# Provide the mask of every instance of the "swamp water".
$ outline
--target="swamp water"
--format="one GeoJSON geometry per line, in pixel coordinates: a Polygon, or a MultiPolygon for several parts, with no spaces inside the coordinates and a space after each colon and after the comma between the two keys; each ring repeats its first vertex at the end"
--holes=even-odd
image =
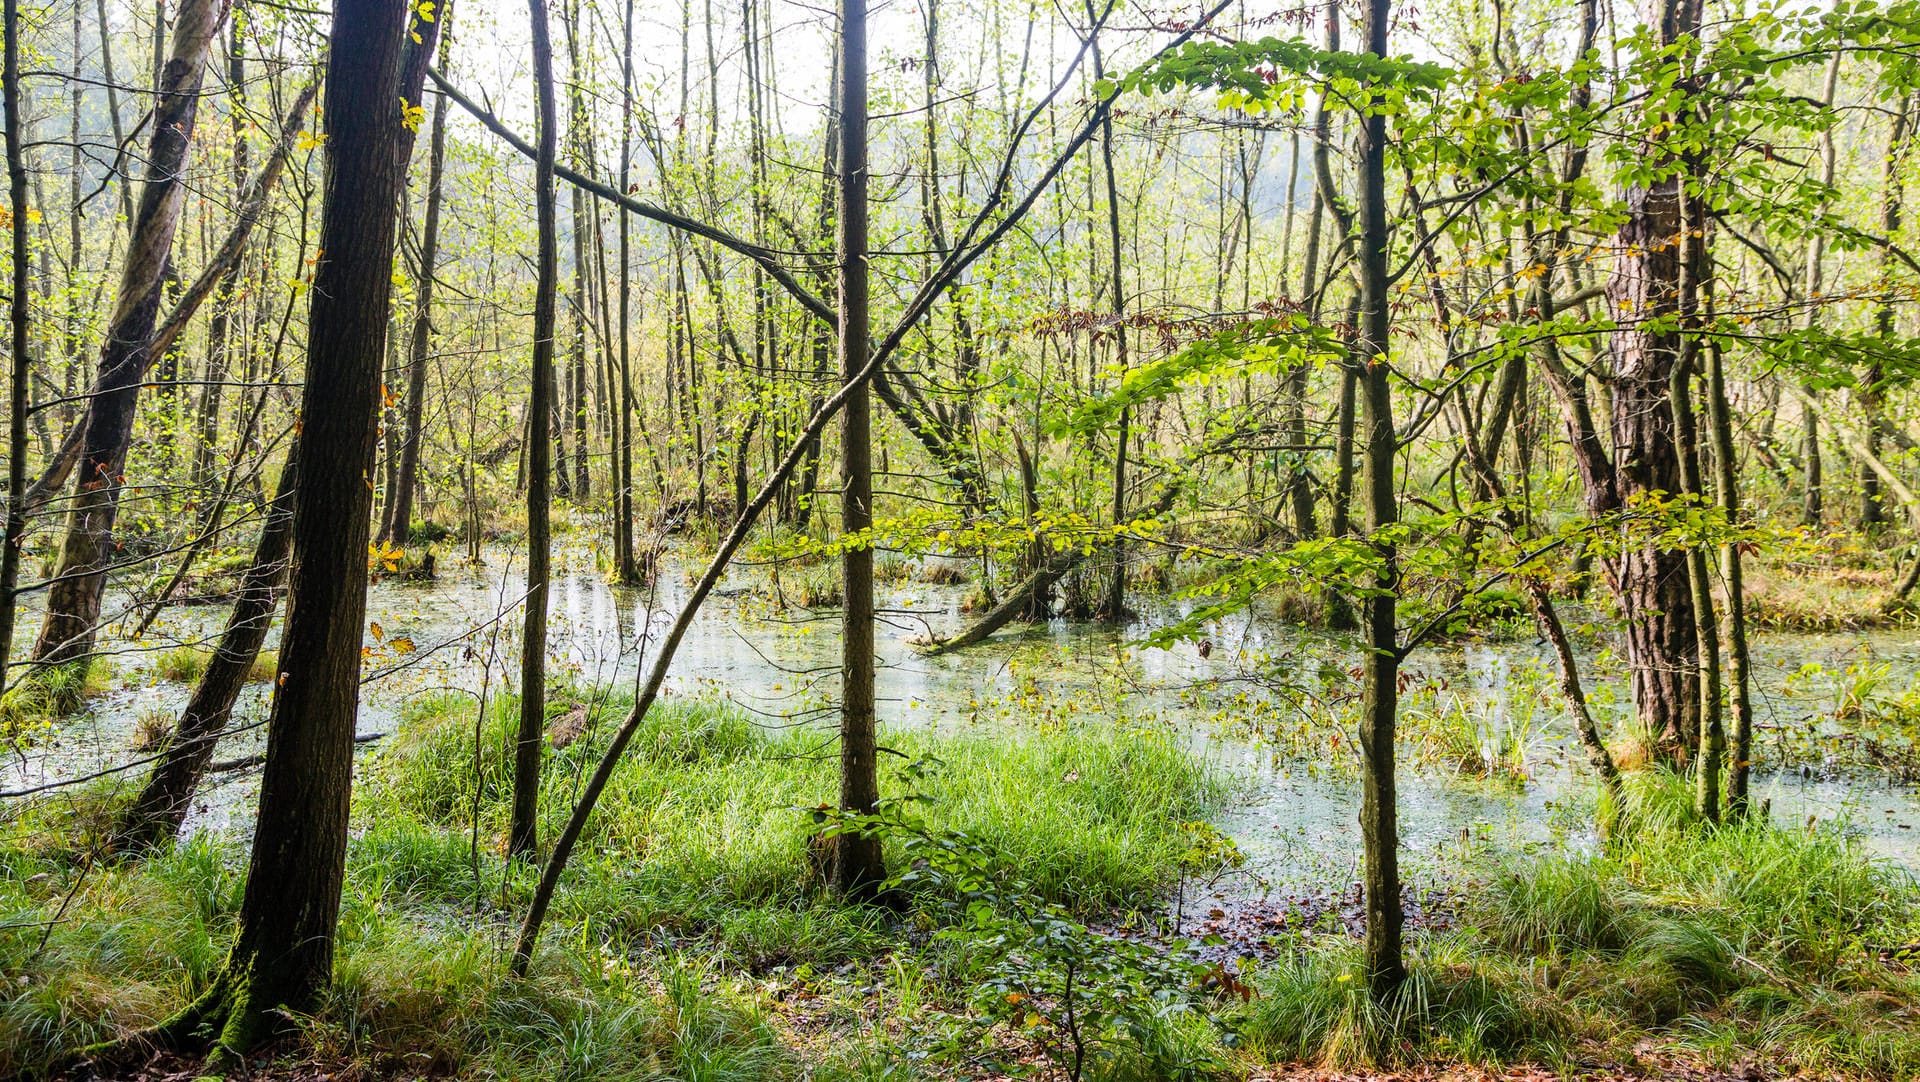
{"type": "MultiPolygon", "coordinates": [[[[1215,882],[1182,886],[1190,905],[1205,896],[1344,890],[1359,875],[1359,779],[1338,712],[1358,687],[1347,672],[1358,656],[1342,643],[1249,613],[1214,629],[1209,642],[1150,648],[1139,641],[1180,612],[1181,602],[1139,599],[1143,615],[1119,631],[1066,623],[1013,631],[954,655],[926,658],[911,641],[964,627],[963,588],[908,582],[881,587],[879,711],[883,727],[1006,732],[1066,723],[1163,726],[1243,784],[1214,822],[1247,857],[1243,865],[1215,882]]],[[[1404,866],[1409,883],[1444,884],[1466,851],[1538,851],[1591,846],[1592,785],[1573,748],[1544,645],[1522,632],[1505,641],[1433,644],[1409,658],[1399,803],[1404,866]]],[[[1755,701],[1762,757],[1793,766],[1755,775],[1754,793],[1780,822],[1844,818],[1872,851],[1920,873],[1920,791],[1881,772],[1835,769],[1788,736],[1813,731],[1848,666],[1874,675],[1878,695],[1911,695],[1920,665],[1920,631],[1755,636],[1755,701]]],[[[498,694],[516,681],[522,561],[492,549],[480,568],[446,558],[435,583],[384,580],[371,587],[361,734],[390,733],[410,697],[447,691],[498,694]]],[[[838,661],[838,613],[781,606],[767,572],[744,567],[723,580],[679,650],[667,694],[724,696],[768,726],[831,725],[838,661]]],[[[114,657],[112,687],[36,746],[9,751],[0,769],[0,791],[11,793],[94,774],[144,757],[131,749],[140,726],[172,721],[191,688],[156,676],[152,660],[179,644],[212,643],[226,608],[170,609],[144,640],[114,657]]],[[[616,682],[631,686],[676,613],[697,568],[668,560],[655,590],[613,589],[584,550],[559,552],[552,594],[550,670],[585,688],[616,682]]],[[[241,832],[250,825],[255,784],[252,770],[216,773],[197,801],[186,829],[241,832]]],[[[248,687],[216,759],[241,759],[262,750],[267,684],[248,687]]],[[[1603,722],[1617,725],[1627,712],[1614,659],[1590,648],[1584,674],[1603,722]]],[[[31,611],[20,620],[25,635],[39,622],[31,611]]],[[[138,783],[140,767],[111,776],[138,783]]]]}

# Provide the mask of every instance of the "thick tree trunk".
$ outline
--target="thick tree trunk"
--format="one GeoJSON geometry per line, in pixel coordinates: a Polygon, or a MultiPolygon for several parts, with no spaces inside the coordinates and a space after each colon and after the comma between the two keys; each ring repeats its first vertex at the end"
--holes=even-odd
{"type": "MultiPolygon", "coordinates": [[[[1683,194],[1687,163],[1675,160],[1668,177],[1626,193],[1627,214],[1617,234],[1612,275],[1605,288],[1609,311],[1618,327],[1610,337],[1613,454],[1605,477],[1588,480],[1587,505],[1594,515],[1613,514],[1657,493],[1671,496],[1682,489],[1671,399],[1672,377],[1682,340],[1673,320],[1692,299],[1683,295],[1685,254],[1694,248],[1675,244],[1685,221],[1704,222],[1697,200],[1683,194]],[[1683,211],[1683,198],[1694,205],[1683,211]]],[[[1686,552],[1633,542],[1606,566],[1623,612],[1633,697],[1640,720],[1669,760],[1683,758],[1699,741],[1698,637],[1686,552]]],[[[1698,30],[1697,0],[1650,0],[1646,20],[1667,44],[1698,30]]]]}
{"type": "MultiPolygon", "coordinates": [[[[852,383],[867,366],[870,329],[868,253],[868,121],[866,0],[840,0],[840,35],[836,101],[838,125],[838,229],[839,323],[837,341],[842,382],[852,383]]],[[[873,550],[864,540],[848,548],[844,557],[840,792],[839,808],[849,814],[868,815],[878,810],[874,638],[873,550]]],[[[842,420],[841,528],[843,537],[854,538],[872,526],[871,407],[867,386],[861,383],[847,399],[842,420]]],[[[871,898],[885,877],[880,838],[865,832],[848,830],[835,836],[828,880],[833,891],[850,898],[871,898]]]]}
{"type": "Polygon", "coordinates": [[[195,1046],[210,1032],[222,1048],[236,1054],[254,1046],[285,1021],[280,1009],[309,1010],[330,978],[347,843],[373,494],[367,480],[375,468],[384,344],[388,326],[396,220],[412,140],[401,111],[415,100],[438,26],[410,19],[407,0],[337,0],[330,39],[325,108],[325,196],[309,313],[308,359],[293,505],[293,566],[259,798],[259,811],[237,935],[224,969],[201,999],[164,1025],[129,1042],[195,1046]],[[421,44],[401,64],[410,24],[421,44]]]}
{"type": "Polygon", "coordinates": [[[541,757],[544,746],[548,595],[550,575],[551,429],[554,401],[554,347],[557,283],[557,217],[554,172],[557,147],[557,122],[551,46],[546,0],[529,0],[537,110],[536,209],[538,242],[527,466],[528,567],[522,642],[519,725],[516,738],[512,809],[508,848],[513,856],[529,856],[535,851],[541,757]]]}
{"type": "Polygon", "coordinates": [[[35,652],[37,661],[59,664],[79,661],[91,654],[106,576],[112,561],[112,532],[119,505],[124,462],[129,447],[141,381],[152,355],[154,331],[186,188],[185,168],[197,113],[205,64],[227,6],[223,0],[188,0],[180,7],[155,106],[147,173],[90,404],[61,554],[35,652]]]}
{"type": "Polygon", "coordinates": [[[217,740],[230,720],[232,709],[255,663],[278,605],[288,566],[299,453],[296,442],[281,473],[277,492],[268,510],[251,563],[241,579],[239,592],[217,648],[136,800],[123,812],[113,832],[112,848],[124,852],[156,848],[173,840],[210,765],[217,740]]]}

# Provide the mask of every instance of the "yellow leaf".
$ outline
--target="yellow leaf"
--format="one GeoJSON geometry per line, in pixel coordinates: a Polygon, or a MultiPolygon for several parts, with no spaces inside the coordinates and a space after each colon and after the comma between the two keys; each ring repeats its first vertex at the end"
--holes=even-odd
{"type": "Polygon", "coordinates": [[[370,624],[370,631],[375,640],[379,641],[384,639],[384,631],[381,624],[376,621],[370,624]]]}

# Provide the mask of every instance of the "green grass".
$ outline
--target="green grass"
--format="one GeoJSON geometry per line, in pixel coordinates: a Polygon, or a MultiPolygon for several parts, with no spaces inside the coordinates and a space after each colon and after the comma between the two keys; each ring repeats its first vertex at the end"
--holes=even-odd
{"type": "Polygon", "coordinates": [[[0,742],[27,747],[49,735],[59,722],[77,711],[87,698],[106,690],[108,674],[106,665],[89,660],[30,670],[22,668],[0,699],[0,742]]]}
{"type": "Polygon", "coordinates": [[[1753,821],[1703,829],[1677,810],[1686,799],[1686,778],[1646,772],[1631,777],[1627,814],[1612,846],[1596,854],[1516,861],[1498,871],[1472,898],[1470,913],[1485,940],[1515,958],[1530,960],[1552,976],[1556,994],[1590,1037],[1616,1045],[1653,1032],[1724,1066],[1747,1057],[1793,1070],[1910,1078],[1920,1067],[1920,984],[1900,966],[1882,964],[1878,947],[1909,943],[1916,937],[1916,889],[1910,874],[1876,861],[1834,825],[1783,828],[1753,821]]]}
{"type": "MultiPolygon", "coordinates": [[[[498,852],[508,801],[506,748],[518,703],[497,698],[488,709],[476,771],[471,696],[418,697],[359,782],[333,990],[304,1027],[301,1055],[378,1072],[514,1078],[897,1079],[926,1042],[956,1051],[983,1036],[966,1016],[970,990],[929,976],[968,972],[949,949],[929,945],[923,917],[843,904],[821,892],[807,855],[811,808],[833,797],[837,759],[821,732],[766,733],[738,712],[706,701],[670,701],[642,726],[563,882],[530,980],[508,979],[504,952],[532,882],[531,868],[510,869],[498,852]],[[796,990],[792,1002],[768,998],[769,982],[796,990]]],[[[221,960],[236,919],[244,843],[200,838],[145,862],[94,863],[74,837],[99,832],[115,796],[89,789],[77,795],[15,807],[0,841],[0,1075],[31,1067],[58,1051],[125,1033],[164,1018],[203,987],[221,960]]],[[[929,829],[960,829],[988,842],[1000,869],[1025,876],[1049,897],[1090,915],[1153,905],[1193,846],[1191,822],[1228,794],[1229,784],[1163,733],[1088,727],[1009,738],[887,733],[883,791],[900,795],[916,784],[929,829]]],[[[579,780],[625,708],[600,702],[587,737],[547,756],[542,837],[555,834],[579,780]]],[[[1192,1018],[1170,1020],[1110,1058],[1108,1078],[1135,1077],[1185,1044],[1210,1047],[1217,1034],[1192,1018]]],[[[555,715],[573,708],[583,696],[561,687],[551,697],[555,715]]],[[[987,1037],[1017,1055],[1017,1033],[987,1037]]]]}
{"type": "Polygon", "coordinates": [[[187,684],[196,683],[205,672],[212,657],[212,651],[192,645],[182,645],[165,651],[157,655],[151,664],[151,671],[156,678],[169,682],[187,684]]]}
{"type": "MultiPolygon", "coordinates": [[[[821,731],[762,729],[744,714],[708,700],[668,700],[643,723],[564,879],[529,980],[509,979],[504,959],[534,875],[499,855],[508,807],[507,747],[518,703],[496,697],[478,727],[471,696],[417,697],[359,780],[334,984],[295,1053],[345,1071],[472,1078],[888,1079],[998,1073],[1059,1054],[1044,992],[1028,1014],[1005,1011],[1003,924],[943,925],[952,897],[916,894],[905,911],[847,906],[824,894],[808,855],[812,808],[833,798],[837,756],[821,731]]],[[[1634,771],[1611,842],[1590,852],[1538,853],[1461,871],[1457,930],[1409,936],[1409,981],[1396,999],[1377,1003],[1364,992],[1358,942],[1307,933],[1280,942],[1278,959],[1246,970],[1249,997],[1162,985],[1136,994],[1167,1000],[1103,1037],[1088,1079],[1236,1079],[1276,1062],[1358,1069],[1414,1064],[1640,1065],[1649,1047],[1681,1062],[1855,1078],[1911,1078],[1920,1066],[1920,983],[1887,948],[1920,941],[1920,893],[1909,875],[1870,858],[1839,829],[1693,823],[1686,777],[1634,771]]],[[[0,1076],[165,1017],[204,985],[222,958],[239,905],[242,843],[198,838],[146,862],[98,863],[87,855],[116,798],[109,786],[11,808],[0,836],[0,1076]]],[[[883,782],[937,838],[963,833],[990,882],[1021,882],[1080,921],[1122,927],[1130,910],[1151,914],[1196,849],[1220,844],[1201,824],[1233,788],[1162,730],[1087,724],[947,735],[884,733],[883,782]]],[[[560,685],[549,696],[555,716],[586,704],[594,716],[581,740],[545,756],[542,837],[551,838],[626,704],[560,685]]]]}

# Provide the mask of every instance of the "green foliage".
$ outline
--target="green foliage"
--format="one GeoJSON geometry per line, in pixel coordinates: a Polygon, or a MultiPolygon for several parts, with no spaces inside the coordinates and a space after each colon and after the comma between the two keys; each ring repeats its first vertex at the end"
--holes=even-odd
{"type": "Polygon", "coordinates": [[[212,657],[211,651],[193,646],[179,646],[161,653],[154,659],[151,668],[155,677],[168,682],[188,684],[197,682],[204,673],[212,657]]]}

